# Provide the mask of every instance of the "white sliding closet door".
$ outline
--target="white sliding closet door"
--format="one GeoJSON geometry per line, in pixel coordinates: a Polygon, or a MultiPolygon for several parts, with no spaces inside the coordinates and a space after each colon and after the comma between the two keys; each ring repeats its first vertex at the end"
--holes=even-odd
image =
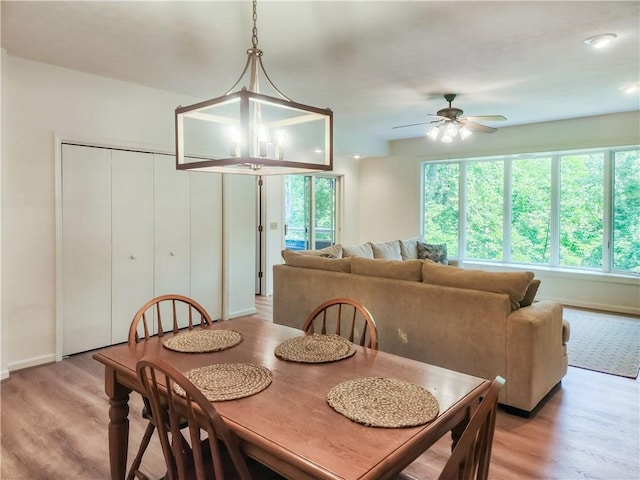
{"type": "MultiPolygon", "coordinates": [[[[174,294],[190,295],[191,260],[190,243],[191,228],[190,209],[190,173],[176,170],[174,157],[165,155],[154,155],[154,191],[155,271],[154,275],[155,295],[174,294]]],[[[183,327],[189,324],[185,321],[183,327]]]]}
{"type": "Polygon", "coordinates": [[[111,299],[112,305],[112,334],[111,343],[126,342],[131,321],[137,309],[154,296],[154,223],[153,184],[154,154],[114,150],[112,154],[112,291],[111,299]]]}
{"type": "Polygon", "coordinates": [[[62,354],[66,355],[101,347],[110,343],[111,337],[111,150],[64,145],[62,160],[62,233],[63,345],[62,354]]]}
{"type": "MultiPolygon", "coordinates": [[[[62,231],[58,247],[62,283],[61,290],[62,355],[68,355],[126,341],[131,320],[138,308],[155,296],[172,293],[190,296],[203,305],[214,319],[222,318],[223,293],[222,260],[222,176],[218,174],[190,173],[176,170],[174,156],[63,144],[60,176],[62,189],[61,211],[57,212],[62,231]]],[[[187,326],[189,318],[182,316],[179,326],[187,326]]],[[[163,316],[171,316],[171,312],[164,312],[163,316]]]]}

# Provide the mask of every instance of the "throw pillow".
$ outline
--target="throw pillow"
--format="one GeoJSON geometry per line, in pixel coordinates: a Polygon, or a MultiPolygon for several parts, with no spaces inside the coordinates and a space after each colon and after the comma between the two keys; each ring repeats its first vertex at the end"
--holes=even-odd
{"type": "Polygon", "coordinates": [[[374,259],[399,260],[403,260],[401,253],[400,247],[400,243],[397,239],[392,241],[375,243],[370,243],[373,253],[374,259]]]}
{"type": "Polygon", "coordinates": [[[368,243],[352,246],[344,246],[342,249],[342,257],[361,257],[373,259],[374,258],[372,246],[368,243]]]}
{"type": "Polygon", "coordinates": [[[541,282],[539,279],[534,278],[529,285],[525,294],[524,298],[519,302],[521,308],[523,307],[530,306],[533,302],[541,282]]]}
{"type": "Polygon", "coordinates": [[[434,262],[439,263],[446,265],[448,264],[447,253],[447,248],[446,244],[429,244],[421,242],[417,242],[417,247],[418,259],[423,259],[430,260],[434,262]]]}

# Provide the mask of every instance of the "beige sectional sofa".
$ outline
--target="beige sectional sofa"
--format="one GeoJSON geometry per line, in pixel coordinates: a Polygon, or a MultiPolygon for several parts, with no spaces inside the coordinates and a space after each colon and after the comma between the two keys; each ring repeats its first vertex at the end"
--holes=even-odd
{"type": "Polygon", "coordinates": [[[530,272],[509,272],[493,273],[476,270],[467,270],[415,258],[415,239],[349,247],[334,246],[320,251],[282,252],[286,264],[274,266],[273,318],[275,322],[299,328],[313,308],[329,298],[348,297],[363,303],[375,318],[381,350],[488,379],[500,375],[507,380],[500,399],[501,404],[530,413],[552,388],[559,383],[567,371],[566,343],[569,337],[569,325],[562,320],[562,304],[546,301],[532,302],[539,283],[530,272]]]}

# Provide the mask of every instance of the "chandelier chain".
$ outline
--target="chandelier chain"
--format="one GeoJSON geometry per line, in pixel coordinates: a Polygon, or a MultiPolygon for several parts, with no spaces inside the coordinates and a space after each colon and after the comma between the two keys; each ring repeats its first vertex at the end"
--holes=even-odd
{"type": "Polygon", "coordinates": [[[252,44],[254,49],[256,49],[258,45],[257,19],[257,0],[253,0],[253,14],[252,18],[253,20],[252,39],[252,44]]]}

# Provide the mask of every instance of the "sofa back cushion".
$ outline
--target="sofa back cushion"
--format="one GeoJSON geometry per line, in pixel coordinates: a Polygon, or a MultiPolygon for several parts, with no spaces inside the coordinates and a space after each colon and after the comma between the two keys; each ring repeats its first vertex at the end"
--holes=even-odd
{"type": "Polygon", "coordinates": [[[342,249],[342,257],[361,257],[373,259],[374,258],[373,249],[369,243],[365,243],[360,245],[348,246],[344,246],[342,249]]]}
{"type": "Polygon", "coordinates": [[[410,260],[404,261],[392,260],[372,259],[357,257],[351,257],[351,273],[356,274],[393,279],[420,282],[422,278],[422,261],[418,260],[410,260]]]}
{"type": "Polygon", "coordinates": [[[422,266],[422,279],[423,283],[500,293],[509,295],[512,311],[518,309],[534,276],[533,272],[491,272],[476,270],[463,269],[456,267],[444,265],[425,260],[422,266]]]}
{"type": "Polygon", "coordinates": [[[396,240],[386,242],[370,243],[373,253],[373,257],[376,259],[396,260],[400,261],[403,260],[401,253],[400,246],[400,241],[396,240]]]}
{"type": "Polygon", "coordinates": [[[526,292],[524,297],[519,303],[521,308],[523,307],[530,306],[534,300],[541,282],[539,279],[534,278],[529,285],[526,292]]]}
{"type": "Polygon", "coordinates": [[[417,236],[412,238],[404,240],[399,241],[400,244],[401,256],[403,260],[418,259],[417,246],[417,241],[423,241],[422,237],[417,236]]]}
{"type": "Polygon", "coordinates": [[[288,262],[287,258],[294,255],[308,255],[325,257],[330,258],[343,258],[342,250],[342,246],[340,244],[336,244],[317,250],[285,250],[281,251],[282,257],[287,264],[288,262]]]}
{"type": "Polygon", "coordinates": [[[351,271],[351,264],[349,258],[342,258],[338,259],[325,257],[314,255],[297,254],[290,254],[285,257],[286,264],[291,266],[305,268],[333,271],[348,273],[351,271]]]}

